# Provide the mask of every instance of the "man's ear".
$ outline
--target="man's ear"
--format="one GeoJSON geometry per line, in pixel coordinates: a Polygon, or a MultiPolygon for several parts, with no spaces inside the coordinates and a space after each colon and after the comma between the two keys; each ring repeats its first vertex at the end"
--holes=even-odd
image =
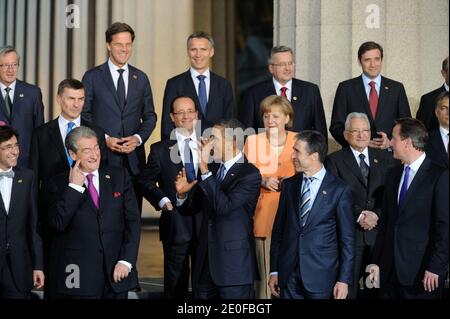
{"type": "Polygon", "coordinates": [[[76,162],[78,158],[77,157],[76,153],[69,149],[68,152],[73,161],[76,162]]]}

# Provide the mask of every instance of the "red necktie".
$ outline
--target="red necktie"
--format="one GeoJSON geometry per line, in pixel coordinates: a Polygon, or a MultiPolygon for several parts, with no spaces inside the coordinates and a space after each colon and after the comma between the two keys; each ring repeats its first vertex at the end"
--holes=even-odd
{"type": "Polygon", "coordinates": [[[282,87],[280,90],[281,92],[281,96],[288,98],[287,97],[286,93],[287,89],[286,87],[282,87]]]}
{"type": "Polygon", "coordinates": [[[375,121],[376,113],[377,115],[378,101],[378,96],[375,87],[375,82],[373,81],[372,80],[369,84],[371,88],[369,96],[369,101],[370,109],[372,116],[372,117],[375,121]]]}

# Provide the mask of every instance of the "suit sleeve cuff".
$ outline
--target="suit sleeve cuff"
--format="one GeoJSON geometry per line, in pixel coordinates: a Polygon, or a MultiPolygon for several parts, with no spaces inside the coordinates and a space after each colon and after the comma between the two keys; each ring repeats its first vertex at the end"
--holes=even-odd
{"type": "Polygon", "coordinates": [[[132,265],[128,262],[123,260],[119,260],[118,263],[125,265],[129,268],[130,272],[132,268],[132,265]]]}
{"type": "Polygon", "coordinates": [[[271,272],[270,271],[269,276],[278,276],[278,272],[271,272]]]}
{"type": "Polygon", "coordinates": [[[186,197],[182,199],[178,198],[177,194],[176,196],[176,200],[177,200],[176,202],[176,206],[179,207],[183,205],[183,204],[186,200],[188,196],[186,196],[186,197]]]}
{"type": "Polygon", "coordinates": [[[70,187],[83,194],[85,189],[84,187],[78,185],[73,183],[69,183],[69,187],[70,187]]]}
{"type": "Polygon", "coordinates": [[[139,142],[138,146],[140,146],[142,143],[142,139],[141,138],[138,134],[134,134],[134,136],[138,138],[139,142]]]}
{"type": "Polygon", "coordinates": [[[169,202],[170,202],[169,198],[165,197],[163,198],[159,201],[158,205],[162,210],[164,206],[164,205],[169,202]]]}

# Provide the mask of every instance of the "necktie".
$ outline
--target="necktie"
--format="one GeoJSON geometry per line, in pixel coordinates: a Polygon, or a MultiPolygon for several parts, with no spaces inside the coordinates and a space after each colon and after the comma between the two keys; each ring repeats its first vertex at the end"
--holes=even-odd
{"type": "MultiPolygon", "coordinates": [[[[71,131],[75,125],[76,124],[72,122],[68,122],[67,124],[66,137],[71,131]]],[[[70,156],[67,148],[65,148],[65,150],[68,162],[70,167],[71,167],[73,163],[73,159],[70,156]]]]}
{"type": "Polygon", "coordinates": [[[375,86],[375,82],[373,81],[372,80],[369,84],[371,88],[369,95],[369,101],[370,109],[372,116],[372,117],[375,121],[376,113],[377,115],[378,101],[378,97],[377,92],[375,86]]]}
{"type": "Polygon", "coordinates": [[[193,157],[191,149],[189,143],[191,139],[186,137],[185,141],[184,150],[184,161],[185,161],[184,165],[187,176],[188,183],[189,182],[191,182],[196,179],[195,168],[194,169],[193,157]]]}
{"type": "Polygon", "coordinates": [[[207,99],[205,79],[207,77],[203,75],[198,75],[197,77],[199,81],[198,91],[198,95],[201,109],[203,115],[206,115],[207,99]]]}
{"type": "Polygon", "coordinates": [[[283,87],[279,90],[281,91],[281,96],[288,98],[287,97],[287,93],[286,95],[287,87],[283,87]]]}
{"type": "Polygon", "coordinates": [[[363,176],[364,180],[364,184],[367,185],[369,174],[369,166],[366,164],[365,159],[365,155],[363,154],[359,154],[359,158],[360,160],[359,164],[362,176],[363,176]]]}
{"type": "Polygon", "coordinates": [[[407,192],[408,188],[409,174],[410,168],[409,166],[405,166],[404,173],[404,177],[400,192],[400,193],[398,201],[398,207],[401,208],[403,207],[407,192]]]}
{"type": "Polygon", "coordinates": [[[300,202],[300,219],[301,225],[303,228],[305,224],[309,215],[311,207],[311,194],[310,187],[312,182],[314,178],[312,177],[304,177],[303,180],[303,184],[301,197],[300,202]]]}
{"type": "Polygon", "coordinates": [[[218,170],[216,175],[220,182],[222,182],[224,179],[226,175],[226,170],[224,165],[222,163],[219,168],[219,170],[218,170]]]}
{"type": "Polygon", "coordinates": [[[97,191],[94,185],[93,178],[94,175],[90,173],[86,176],[88,181],[88,190],[90,194],[90,196],[94,204],[97,209],[99,208],[99,196],[97,191]]]}
{"type": "Polygon", "coordinates": [[[14,178],[15,172],[12,170],[5,172],[0,172],[0,178],[4,178],[2,177],[9,178],[14,178]]]}
{"type": "Polygon", "coordinates": [[[12,110],[12,102],[10,98],[9,91],[10,93],[11,89],[10,87],[6,87],[5,90],[6,93],[4,101],[5,101],[5,105],[8,117],[11,118],[12,110]]]}
{"type": "Polygon", "coordinates": [[[125,70],[121,69],[120,69],[116,71],[118,71],[120,75],[119,76],[117,84],[117,94],[119,102],[120,108],[123,110],[125,106],[126,102],[125,85],[123,77],[123,74],[125,70]]]}

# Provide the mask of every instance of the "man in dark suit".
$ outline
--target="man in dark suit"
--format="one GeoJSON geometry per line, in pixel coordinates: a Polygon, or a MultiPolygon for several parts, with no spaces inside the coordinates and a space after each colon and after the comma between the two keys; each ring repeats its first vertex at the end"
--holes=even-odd
{"type": "Polygon", "coordinates": [[[41,288],[44,284],[42,241],[38,232],[38,225],[34,174],[31,170],[17,167],[19,152],[18,134],[13,128],[6,126],[0,126],[0,257],[0,298],[24,299],[29,297],[32,287],[41,288]]]}
{"type": "Polygon", "coordinates": [[[217,124],[212,128],[210,140],[202,140],[199,168],[202,178],[194,192],[190,192],[198,180],[189,181],[186,168],[182,170],[176,178],[177,204],[179,210],[187,214],[199,212],[203,213],[200,229],[193,276],[193,294],[195,299],[245,299],[254,298],[254,281],[257,276],[257,270],[253,229],[253,216],[260,190],[261,176],[258,169],[253,165],[247,162],[242,152],[244,141],[243,131],[240,123],[234,119],[230,119],[217,124]],[[214,172],[209,171],[208,164],[211,160],[210,155],[212,151],[212,161],[221,163],[219,168],[211,166],[214,172]]]}
{"type": "Polygon", "coordinates": [[[449,91],[442,91],[436,99],[435,116],[437,119],[439,125],[437,129],[432,130],[429,134],[429,137],[425,151],[427,155],[434,163],[443,167],[449,170],[449,155],[448,151],[449,143],[449,91]]]}
{"type": "MultiPolygon", "coordinates": [[[[39,190],[38,202],[39,212],[39,220],[42,227],[42,234],[44,245],[44,251],[46,267],[48,273],[48,254],[50,247],[50,231],[48,227],[47,217],[48,201],[48,185],[50,178],[59,174],[66,172],[68,173],[73,162],[64,145],[64,141],[69,131],[81,125],[89,127],[95,131],[97,135],[102,155],[101,160],[106,166],[107,152],[104,135],[104,131],[86,120],[79,118],[83,107],[85,94],[82,82],[74,79],[64,79],[58,86],[56,99],[61,109],[61,114],[55,119],[35,129],[32,138],[30,162],[36,177],[39,190]]],[[[45,298],[49,294],[52,287],[51,283],[48,279],[45,288],[45,298]]]]}
{"type": "Polygon", "coordinates": [[[17,52],[13,47],[7,46],[0,49],[0,90],[2,94],[0,101],[0,124],[13,126],[20,135],[19,140],[21,149],[19,159],[19,165],[22,167],[29,167],[30,148],[33,129],[44,123],[44,107],[42,101],[42,96],[40,88],[17,79],[17,74],[20,62],[20,58],[17,52]]]}
{"type": "Polygon", "coordinates": [[[222,120],[233,118],[235,105],[231,83],[224,78],[210,71],[209,66],[210,60],[214,54],[214,42],[212,36],[204,32],[195,32],[188,37],[187,42],[187,51],[190,62],[190,69],[168,80],[165,89],[163,101],[163,110],[161,126],[161,135],[162,139],[172,139],[171,133],[175,126],[171,119],[170,112],[171,104],[174,99],[179,96],[190,96],[199,107],[199,122],[202,132],[222,120]]]}
{"type": "Polygon", "coordinates": [[[296,170],[298,174],[283,181],[281,188],[280,202],[273,226],[270,253],[270,271],[269,286],[273,294],[284,299],[345,299],[353,279],[355,241],[354,237],[355,229],[352,208],[352,196],[350,187],[338,178],[326,171],[322,163],[327,153],[327,145],[326,140],[319,132],[306,130],[298,134],[293,150],[293,158],[296,170]]]}
{"type": "MultiPolygon", "coordinates": [[[[82,117],[103,129],[106,133],[106,143],[109,150],[108,159],[109,164],[113,166],[126,167],[132,179],[136,188],[135,180],[145,164],[145,150],[144,145],[156,125],[156,115],[154,111],[152,93],[149,80],[145,73],[128,64],[132,51],[132,47],[135,36],[133,29],[128,24],[116,22],[109,27],[105,34],[109,58],[107,62],[86,72],[82,80],[85,86],[86,94],[82,117]]],[[[138,194],[138,204],[142,206],[142,196],[138,194]]]]}
{"type": "Polygon", "coordinates": [[[439,124],[435,116],[436,103],[436,99],[440,93],[445,92],[449,92],[449,58],[447,57],[442,63],[442,68],[441,73],[444,79],[444,84],[440,87],[422,96],[420,102],[419,108],[416,115],[416,118],[424,123],[428,131],[431,131],[439,128],[439,124]]]}
{"type": "Polygon", "coordinates": [[[67,135],[65,143],[75,164],[68,173],[64,173],[52,178],[49,187],[50,207],[48,213],[49,224],[55,232],[50,258],[52,279],[56,285],[56,291],[59,298],[116,299],[126,299],[130,288],[137,287],[137,275],[135,269],[140,237],[140,215],[131,180],[126,170],[122,168],[100,167],[101,156],[96,133],[90,128],[81,126],[74,129],[67,135]]]}
{"type": "Polygon", "coordinates": [[[172,103],[170,115],[176,127],[176,140],[167,139],[152,145],[147,164],[140,174],[139,180],[144,197],[153,205],[156,210],[162,210],[159,225],[160,240],[163,244],[164,260],[164,298],[173,298],[186,299],[188,295],[188,285],[190,272],[189,263],[189,257],[193,261],[194,248],[196,244],[195,223],[194,217],[190,215],[181,215],[176,206],[176,190],[174,182],[178,173],[185,167],[189,174],[190,179],[196,179],[198,170],[198,138],[194,129],[198,116],[197,106],[191,98],[186,96],[177,97],[172,103]]]}
{"type": "Polygon", "coordinates": [[[381,217],[378,233],[373,255],[374,264],[369,266],[370,279],[375,285],[380,287],[381,297],[389,299],[438,299],[442,297],[443,286],[449,259],[449,203],[448,199],[449,185],[449,171],[433,163],[424,153],[427,137],[426,127],[419,120],[408,118],[398,119],[393,130],[393,137],[391,142],[394,158],[401,160],[405,163],[389,171],[385,187],[385,198],[383,202],[383,213],[381,217]]]}
{"type": "Polygon", "coordinates": [[[336,93],[334,101],[330,128],[330,132],[337,142],[343,146],[347,146],[348,144],[344,137],[344,125],[347,115],[352,112],[358,112],[365,113],[369,118],[371,129],[371,140],[369,146],[373,148],[385,149],[389,147],[389,141],[394,123],[397,118],[406,117],[411,117],[411,113],[403,84],[380,75],[383,61],[383,48],[377,43],[370,41],[362,44],[358,51],[358,61],[361,66],[363,72],[361,76],[339,83],[336,93]]]}
{"type": "Polygon", "coordinates": [[[317,130],[327,138],[328,132],[324,112],[322,100],[318,86],[312,83],[294,78],[294,58],[293,51],[289,48],[285,46],[278,46],[271,49],[269,61],[269,70],[273,78],[258,84],[248,89],[244,96],[240,111],[240,119],[246,128],[252,127],[256,131],[260,128],[264,128],[260,106],[261,101],[269,95],[285,96],[292,104],[294,111],[293,126],[289,129],[296,132],[304,130],[317,130]]]}
{"type": "Polygon", "coordinates": [[[353,284],[349,291],[348,299],[354,299],[358,297],[359,287],[359,281],[365,270],[363,268],[371,261],[371,255],[377,232],[377,223],[382,212],[381,209],[385,177],[388,169],[393,164],[391,153],[384,150],[375,149],[368,147],[370,139],[370,124],[366,114],[354,112],[348,115],[345,124],[344,137],[350,145],[326,157],[325,165],[327,170],[345,181],[352,188],[353,208],[353,217],[356,227],[356,236],[355,240],[356,250],[354,269],[353,284]]]}

